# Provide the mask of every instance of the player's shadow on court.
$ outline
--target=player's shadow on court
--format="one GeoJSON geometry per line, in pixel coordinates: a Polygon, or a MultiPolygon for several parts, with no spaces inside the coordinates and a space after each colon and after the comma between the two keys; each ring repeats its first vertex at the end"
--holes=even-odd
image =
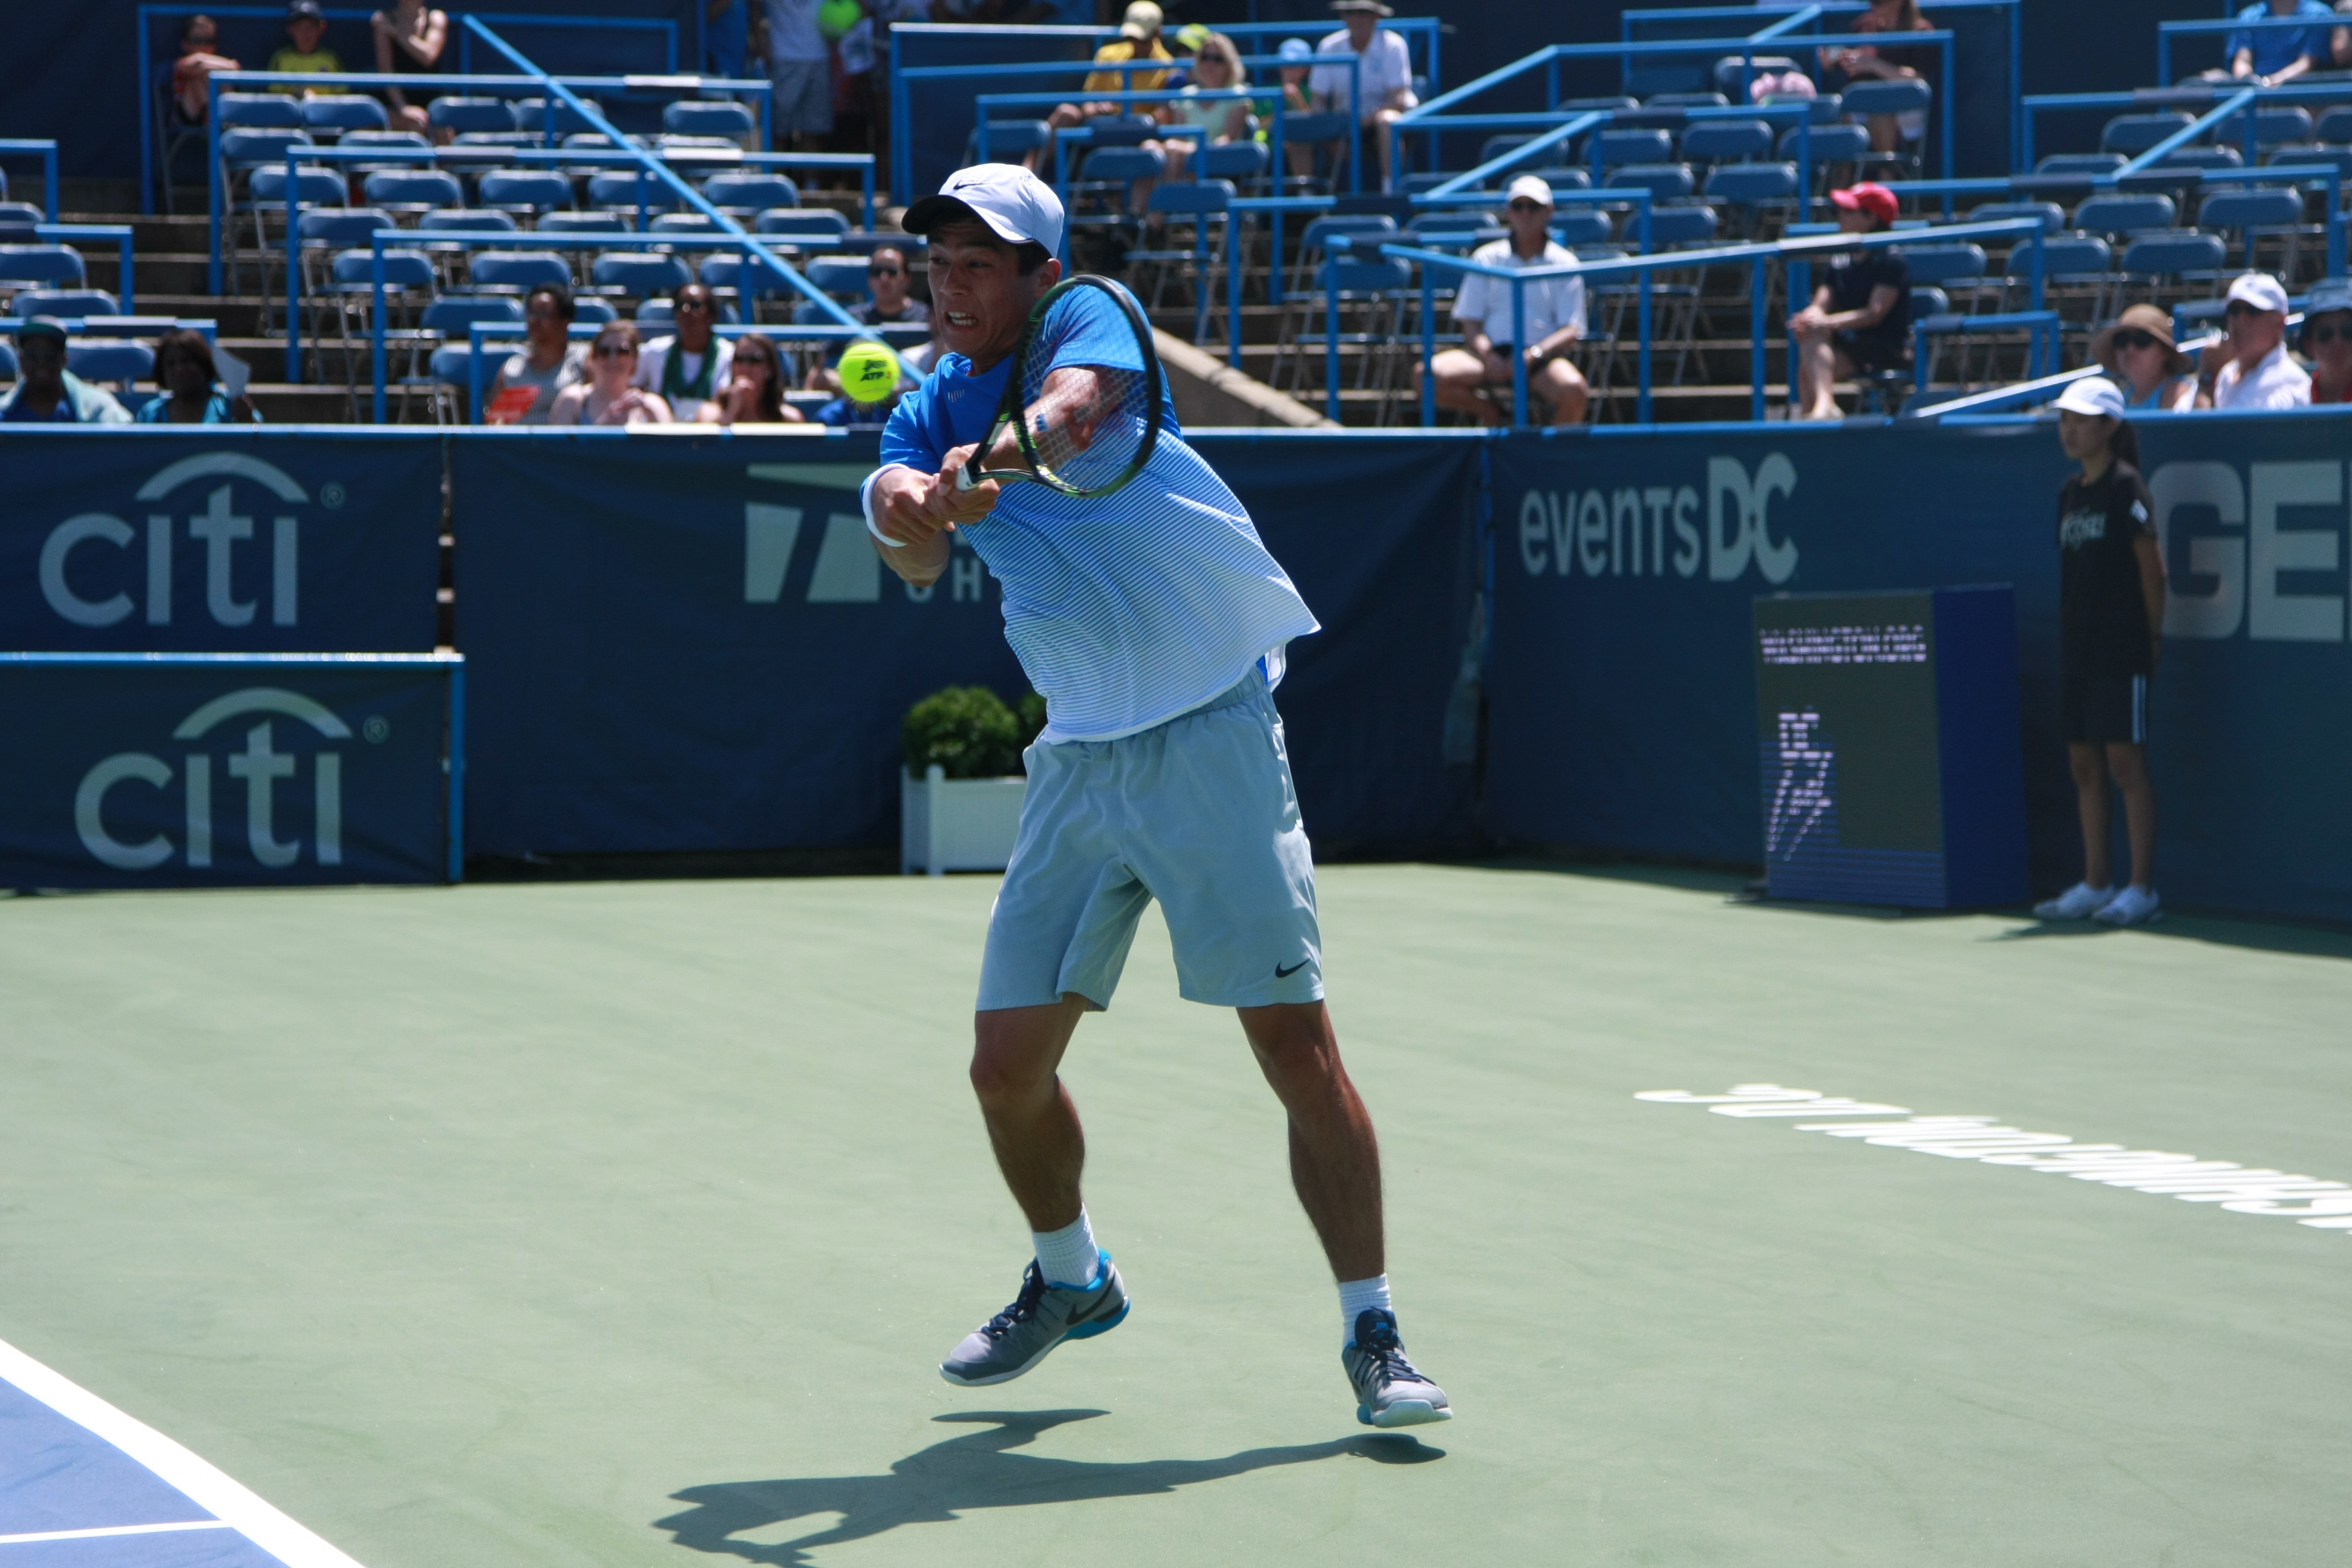
{"type": "Polygon", "coordinates": [[[1250,1449],[1218,1459],[1096,1463],[1012,1452],[1055,1426],[1108,1414],[1092,1408],[1032,1412],[972,1412],[940,1415],[936,1422],[983,1424],[985,1429],[946,1439],[891,1464],[889,1474],[721,1483],[690,1488],[672,1495],[691,1508],[654,1522],[684,1547],[764,1564],[805,1565],[813,1550],[878,1535],[904,1524],[950,1521],[968,1510],[1171,1493],[1179,1489],[1265,1468],[1351,1457],[1385,1464],[1416,1464],[1444,1458],[1444,1451],[1402,1435],[1368,1435],[1318,1444],[1250,1449]],[[738,1538],[800,1519],[831,1513],[842,1516],[834,1527],[772,1544],[738,1538]]]}

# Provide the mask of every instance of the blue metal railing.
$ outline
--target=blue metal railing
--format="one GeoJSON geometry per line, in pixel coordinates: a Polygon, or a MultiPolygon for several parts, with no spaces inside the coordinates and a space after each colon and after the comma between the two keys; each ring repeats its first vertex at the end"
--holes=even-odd
{"type": "MultiPolygon", "coordinates": [[[[2190,20],[2161,21],[2158,24],[2158,81],[2168,84],[2173,80],[2172,45],[2174,37],[2224,35],[2239,32],[2299,30],[2327,31],[2339,25],[2331,18],[2299,16],[2282,17],[2273,16],[2252,20],[2198,21],[2190,20]]],[[[2231,62],[2225,58],[2222,68],[2227,69],[2231,62]]]]}
{"type": "Polygon", "coordinates": [[[14,155],[38,154],[42,161],[44,178],[44,213],[48,222],[55,224],[58,216],[58,142],[53,139],[12,138],[0,140],[0,159],[14,155]]]}
{"type": "Polygon", "coordinates": [[[134,236],[131,226],[116,224],[71,224],[46,223],[34,226],[37,239],[66,241],[80,238],[112,239],[118,249],[118,297],[125,315],[135,313],[135,297],[133,256],[134,236]]]}
{"type": "MultiPolygon", "coordinates": [[[[2029,173],[2034,166],[2039,118],[2044,114],[2106,110],[2151,111],[2170,109],[2201,109],[2218,102],[2223,110],[2245,108],[2238,95],[2253,94],[2254,107],[2285,104],[2343,102],[2352,99],[2352,88],[2340,81],[2263,88],[2231,83],[2127,91],[2029,95],[2020,102],[2025,128],[2020,140],[2016,173],[2029,173]]],[[[2253,123],[2249,111],[2248,136],[2251,143],[2253,123]]]]}

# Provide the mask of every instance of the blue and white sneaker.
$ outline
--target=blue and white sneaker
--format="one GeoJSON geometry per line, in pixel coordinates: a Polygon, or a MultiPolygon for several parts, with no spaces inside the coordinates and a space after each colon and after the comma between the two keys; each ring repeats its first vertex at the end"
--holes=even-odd
{"type": "Polygon", "coordinates": [[[1034,1259],[1027,1268],[1020,1291],[1013,1302],[963,1340],[940,1366],[940,1375],[952,1384],[974,1387],[1009,1382],[1034,1367],[1058,1342],[1096,1336],[1116,1327],[1127,1316],[1131,1304],[1108,1251],[1102,1253],[1094,1282],[1083,1288],[1046,1283],[1034,1259]]]}
{"type": "Polygon", "coordinates": [[[1359,1398],[1358,1419],[1361,1424],[1385,1428],[1450,1420],[1453,1415],[1445,1393],[1413,1367],[1402,1346],[1392,1311],[1368,1308],[1357,1316],[1353,1342],[1343,1349],[1341,1361],[1359,1398]]]}

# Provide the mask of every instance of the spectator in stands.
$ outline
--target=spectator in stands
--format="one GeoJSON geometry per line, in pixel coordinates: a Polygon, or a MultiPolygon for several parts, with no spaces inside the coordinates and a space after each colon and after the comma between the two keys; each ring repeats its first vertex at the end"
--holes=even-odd
{"type": "MultiPolygon", "coordinates": [[[[905,251],[898,246],[887,245],[877,247],[869,257],[867,273],[871,299],[846,307],[849,314],[863,325],[928,325],[931,320],[929,305],[910,296],[911,270],[905,251]]],[[[808,388],[839,394],[842,389],[835,368],[839,356],[837,352],[827,361],[813,365],[807,380],[808,388]]],[[[927,373],[937,346],[934,340],[912,349],[895,348],[904,366],[919,377],[927,373]]]]}
{"type": "Polygon", "coordinates": [[[1353,110],[1361,124],[1384,187],[1388,174],[1389,141],[1387,127],[1419,102],[1413,91],[1409,51],[1402,35],[1379,27],[1380,22],[1396,14],[1383,0],[1332,0],[1331,8],[1344,18],[1345,31],[1326,36],[1317,46],[1318,54],[1355,53],[1359,58],[1354,84],[1360,84],[1361,102],[1350,104],[1351,73],[1348,65],[1318,66],[1309,80],[1316,101],[1327,112],[1353,110]]]}
{"type": "MultiPolygon", "coordinates": [[[[1938,67],[1939,54],[1934,47],[1890,48],[1869,45],[1817,50],[1822,67],[1841,74],[1845,80],[1917,79],[1938,67]]],[[[1849,31],[1853,35],[1930,31],[1934,26],[1920,12],[1916,0],[1871,0],[1870,10],[1856,17],[1849,31]]],[[[1925,134],[1926,111],[1917,110],[1900,115],[1873,115],[1866,118],[1874,152],[1895,152],[1905,142],[1915,142],[1925,134]]]]}
{"type": "MultiPolygon", "coordinates": [[[[1843,417],[1833,392],[1836,381],[1854,375],[1900,369],[1909,362],[1909,271],[1897,247],[1883,247],[1842,253],[1830,262],[1811,302],[1790,319],[1789,327],[1797,339],[1796,407],[1790,417],[1801,420],[1832,420],[1843,417]]],[[[1900,211],[1895,195],[1884,184],[1867,182],[1831,193],[1843,233],[1869,234],[1888,229],[1900,211]]]]}
{"type": "Polygon", "coordinates": [[[52,317],[35,317],[17,331],[18,381],[0,400],[0,423],[131,424],[131,416],[109,391],[77,377],[67,369],[67,334],[62,324],[52,317]]]}
{"type": "MultiPolygon", "coordinates": [[[[398,0],[390,10],[377,10],[371,16],[377,71],[383,74],[430,75],[438,73],[448,39],[450,20],[446,11],[428,7],[420,0],[398,0]]],[[[402,89],[389,88],[384,90],[394,127],[430,134],[433,130],[426,106],[436,94],[422,89],[415,103],[402,89]]]]}
{"type": "Polygon", "coordinates": [[[2309,405],[2311,399],[2311,378],[2288,353],[2284,342],[2288,297],[2283,286],[2268,274],[2246,273],[2233,281],[2227,295],[2223,352],[2208,349],[2201,357],[2197,405],[2201,408],[2272,410],[2309,405]]]}
{"type": "Polygon", "coordinates": [[[603,326],[593,342],[588,358],[589,380],[570,385],[558,395],[547,422],[551,426],[666,424],[674,422],[672,411],[662,395],[632,384],[641,357],[638,334],[633,323],[620,320],[603,326]]]}
{"type": "MultiPolygon", "coordinates": [[[[1315,113],[1315,105],[1308,88],[1314,49],[1303,38],[1285,39],[1277,49],[1283,112],[1289,117],[1315,113]]],[[[1313,174],[1315,145],[1286,136],[1285,159],[1290,174],[1302,177],[1313,174]]],[[[1268,132],[1260,131],[1262,140],[1268,132]]]]}
{"type": "Polygon", "coordinates": [[[531,289],[525,301],[528,348],[509,357],[491,384],[492,400],[511,388],[530,388],[536,394],[533,402],[509,422],[529,425],[546,425],[560,394],[583,381],[586,373],[583,354],[569,342],[569,331],[576,310],[569,289],[558,284],[541,284],[531,289]]]}
{"type": "Polygon", "coordinates": [[[632,383],[641,389],[658,392],[679,420],[695,420],[728,382],[733,349],[729,341],[715,334],[719,309],[711,288],[698,281],[678,286],[672,297],[673,333],[652,339],[642,350],[632,383]]]}
{"type": "Polygon", "coordinates": [[[2299,348],[2312,362],[2310,401],[2313,405],[2352,404],[2352,282],[2332,278],[2314,286],[2306,297],[2299,348]]]}
{"type": "MultiPolygon", "coordinates": [[[[1580,424],[1590,397],[1587,384],[1567,355],[1586,328],[1586,305],[1583,280],[1572,275],[1535,279],[1524,287],[1524,318],[1530,343],[1522,350],[1513,340],[1511,290],[1499,280],[1471,273],[1463,275],[1453,309],[1465,346],[1437,353],[1431,363],[1435,401],[1441,406],[1468,415],[1483,426],[1500,425],[1506,417],[1496,393],[1513,386],[1515,376],[1508,352],[1520,352],[1527,362],[1528,392],[1549,408],[1549,425],[1580,424]]],[[[1554,211],[1553,193],[1541,176],[1521,174],[1508,185],[1506,218],[1511,236],[1476,249],[1472,259],[1486,266],[1526,268],[1572,264],[1576,258],[1548,233],[1554,211]]]]}
{"type": "Polygon", "coordinates": [[[1170,37],[1168,45],[1174,65],[1167,76],[1166,86],[1171,89],[1181,90],[1191,81],[1191,68],[1211,30],[1205,24],[1196,22],[1181,26],[1170,37]]]}
{"type": "Polygon", "coordinates": [[[241,394],[232,400],[219,388],[217,370],[211,344],[196,331],[183,329],[164,333],[155,345],[153,377],[162,395],[141,406],[135,422],[150,424],[190,424],[260,423],[262,419],[247,396],[241,394]]]}
{"type": "Polygon", "coordinates": [[[2119,384],[2126,411],[2174,411],[2194,407],[2196,386],[2189,357],[2178,349],[2168,313],[2153,305],[2140,304],[2127,308],[2117,321],[2096,331],[2090,343],[2092,357],[2119,384]]]}
{"type": "Polygon", "coordinates": [[[705,0],[703,27],[706,59],[710,73],[721,79],[743,79],[748,60],[751,0],[705,0]]]}
{"type": "Polygon", "coordinates": [[[2137,926],[2155,918],[2160,903],[2151,883],[2157,804],[2145,757],[2147,686],[2158,663],[2166,591],[2164,560],[2154,527],[2154,500],[2139,472],[2137,437],[2124,418],[2121,390],[2104,378],[2088,377],[2072,383],[2057,400],[2059,439],[2082,471],[2063,482],[2058,506],[2058,542],[2061,552],[2061,718],[2076,790],[2084,843],[2084,878],[2060,896],[2035,906],[2036,916],[2137,926]],[[2109,865],[2110,777],[2124,794],[2131,858],[2131,883],[2119,893],[2113,889],[2109,865]]]}
{"type": "Polygon", "coordinates": [[[817,25],[820,0],[765,0],[768,73],[772,85],[771,129],[778,151],[815,151],[833,128],[832,49],[817,25]]]}
{"type": "MultiPolygon", "coordinates": [[[[268,71],[310,74],[340,74],[343,68],[337,53],[321,46],[326,23],[320,0],[290,0],[285,26],[289,42],[271,54],[266,68],[268,71]]],[[[289,84],[277,89],[289,96],[313,96],[331,89],[313,86],[299,88],[289,84]]]]}
{"type": "Polygon", "coordinates": [[[189,17],[182,28],[178,57],[172,68],[172,90],[175,115],[186,125],[202,126],[208,113],[208,79],[213,71],[235,71],[241,68],[236,60],[215,52],[218,40],[217,24],[212,16],[200,14],[189,17]]]}
{"type": "MultiPolygon", "coordinates": [[[[1160,37],[1164,15],[1154,0],[1136,0],[1126,8],[1117,38],[1097,49],[1093,58],[1097,66],[1120,66],[1138,59],[1173,60],[1160,37]]],[[[1083,92],[1159,91],[1166,85],[1168,71],[1147,69],[1127,72],[1112,69],[1097,69],[1083,79],[1083,92]]],[[[1076,104],[1066,103],[1056,106],[1047,117],[1048,125],[1057,132],[1076,127],[1091,118],[1123,114],[1128,107],[1112,100],[1076,104]]]]}
{"type": "MultiPolygon", "coordinates": [[[[2259,87],[2282,86],[2313,69],[2325,68],[2332,60],[2331,30],[2321,24],[2304,28],[2278,27],[2244,28],[2229,34],[2224,48],[2229,68],[2202,73],[2207,79],[2240,81],[2259,87]]],[[[2324,25],[2334,14],[2321,0],[2255,0],[2236,16],[2240,24],[2306,16],[2324,25]]]]}
{"type": "MultiPolygon", "coordinates": [[[[2338,25],[2329,32],[2329,53],[2331,65],[2337,70],[2352,69],[2352,26],[2338,25]]],[[[2336,0],[2335,10],[2338,15],[2352,13],[2352,0],[2336,0]]]]}
{"type": "Polygon", "coordinates": [[[734,342],[730,374],[717,401],[704,403],[694,417],[699,422],[727,426],[748,423],[804,423],[802,412],[783,401],[785,373],[782,353],[767,336],[751,332],[734,342]]]}
{"type": "MultiPolygon", "coordinates": [[[[1248,139],[1254,133],[1248,100],[1202,97],[1205,93],[1247,86],[1247,75],[1238,49],[1230,37],[1203,29],[1205,35],[1197,47],[1190,81],[1181,89],[1184,97],[1166,106],[1169,123],[1196,127],[1202,133],[1200,145],[1223,144],[1248,139]]],[[[1191,149],[1185,139],[1171,139],[1162,143],[1170,179],[1181,178],[1191,149]]]]}

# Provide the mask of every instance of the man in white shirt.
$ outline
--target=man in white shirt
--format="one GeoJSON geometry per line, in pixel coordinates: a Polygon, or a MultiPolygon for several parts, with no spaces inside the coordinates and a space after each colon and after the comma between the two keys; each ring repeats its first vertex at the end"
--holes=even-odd
{"type": "Polygon", "coordinates": [[[833,128],[832,49],[817,26],[818,0],[766,0],[769,45],[768,73],[772,83],[771,133],[779,150],[814,151],[817,139],[829,135],[833,128]]]}
{"type": "Polygon", "coordinates": [[[701,404],[719,400],[731,370],[732,344],[716,336],[717,309],[712,290],[698,281],[678,287],[672,298],[674,333],[652,339],[642,351],[632,385],[660,394],[681,421],[693,421],[701,404]]]}
{"type": "MultiPolygon", "coordinates": [[[[1513,387],[1512,352],[1525,353],[1530,395],[1549,409],[1549,425],[1580,424],[1590,397],[1587,383],[1566,354],[1586,329],[1586,299],[1582,279],[1571,275],[1537,279],[1524,285],[1525,350],[1519,352],[1514,331],[1511,287],[1503,280],[1466,272],[1462,277],[1452,312],[1463,336],[1463,347],[1442,350],[1431,361],[1438,405],[1468,415],[1484,426],[1500,425],[1506,416],[1489,389],[1513,387]]],[[[1555,204],[1551,189],[1540,176],[1521,174],[1508,186],[1506,217],[1512,236],[1478,248],[1471,259],[1486,266],[1526,268],[1572,264],[1576,258],[1549,236],[1555,204]]]]}
{"type": "Polygon", "coordinates": [[[1318,54],[1353,53],[1359,57],[1353,74],[1347,63],[1318,67],[1309,77],[1309,90],[1319,111],[1354,110],[1385,186],[1389,165],[1389,126],[1419,102],[1412,88],[1412,75],[1408,47],[1401,35],[1380,28],[1381,20],[1394,16],[1394,10],[1381,0],[1332,0],[1332,9],[1344,18],[1345,31],[1326,36],[1318,44],[1318,54]],[[1351,81],[1360,87],[1360,98],[1350,105],[1351,81]]]}
{"type": "Polygon", "coordinates": [[[2247,273],[2231,283],[2225,310],[2225,342],[2221,354],[2207,350],[2200,380],[2197,405],[2200,408],[2264,410],[2308,406],[2311,400],[2311,376],[2286,353],[2284,338],[2289,300],[2284,286],[2268,274],[2247,273]]]}

